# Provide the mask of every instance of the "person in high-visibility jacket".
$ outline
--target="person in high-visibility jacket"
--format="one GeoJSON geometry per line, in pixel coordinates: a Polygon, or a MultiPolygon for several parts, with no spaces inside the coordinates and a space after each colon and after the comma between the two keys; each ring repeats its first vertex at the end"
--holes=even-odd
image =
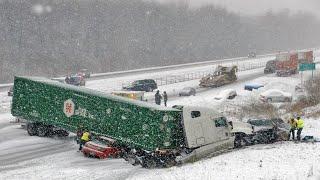
{"type": "Polygon", "coordinates": [[[299,117],[297,117],[297,130],[298,128],[297,133],[297,138],[300,142],[301,138],[301,133],[304,126],[304,121],[299,117]]]}
{"type": "Polygon", "coordinates": [[[297,120],[296,120],[293,118],[292,118],[287,122],[289,123],[291,128],[290,129],[288,137],[288,140],[290,140],[290,137],[292,133],[292,140],[296,139],[295,138],[295,131],[297,127],[297,120]]]}
{"type": "Polygon", "coordinates": [[[79,150],[80,151],[82,150],[82,146],[87,142],[90,141],[91,137],[90,133],[88,131],[84,131],[81,138],[79,150]]]}

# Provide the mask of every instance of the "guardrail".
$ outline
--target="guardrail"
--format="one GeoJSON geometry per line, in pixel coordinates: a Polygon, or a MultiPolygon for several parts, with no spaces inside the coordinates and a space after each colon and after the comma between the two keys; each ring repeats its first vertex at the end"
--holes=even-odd
{"type": "Polygon", "coordinates": [[[6,84],[0,84],[0,91],[5,90],[9,90],[9,89],[13,84],[14,83],[10,83],[6,84]]]}
{"type": "MultiPolygon", "coordinates": [[[[201,78],[210,74],[214,73],[215,69],[218,65],[214,65],[209,69],[211,70],[198,71],[176,75],[168,75],[161,77],[153,78],[156,82],[158,86],[166,85],[183,82],[192,80],[201,79],[201,78]]],[[[233,65],[237,65],[238,67],[238,72],[250,70],[260,68],[265,67],[265,63],[270,59],[267,59],[260,62],[256,62],[248,64],[249,63],[241,62],[243,63],[236,62],[238,63],[232,62],[220,63],[219,65],[229,66],[233,65]]],[[[122,83],[122,87],[128,86],[131,83],[127,82],[123,82],[125,83],[122,83]]]]}
{"type": "MultiPolygon", "coordinates": [[[[197,67],[209,65],[221,65],[222,63],[233,62],[245,61],[248,60],[257,61],[261,58],[274,56],[278,53],[273,53],[271,54],[259,55],[254,58],[242,57],[223,59],[206,61],[193,63],[189,63],[176,65],[165,66],[159,67],[154,67],[139,69],[124,71],[118,71],[114,72],[102,73],[92,74],[90,79],[88,80],[94,80],[104,78],[118,77],[130,75],[139,73],[156,72],[162,71],[165,70],[171,70],[187,68],[192,67],[197,67]]],[[[13,83],[10,83],[6,84],[0,84],[0,91],[5,89],[9,89],[9,87],[13,85],[13,83]]],[[[64,77],[60,77],[56,78],[51,78],[56,80],[63,79],[64,79],[64,77]]],[[[318,50],[315,48],[311,48],[309,49],[318,50]]],[[[305,50],[301,50],[299,51],[310,50],[308,49],[303,49],[305,50]]]]}
{"type": "Polygon", "coordinates": [[[90,79],[98,79],[108,77],[117,77],[130,75],[139,73],[156,72],[162,71],[165,70],[173,70],[186,68],[193,67],[197,67],[211,65],[222,65],[223,63],[227,63],[244,61],[248,60],[257,61],[261,59],[262,58],[275,56],[275,54],[268,54],[264,55],[259,55],[254,58],[242,57],[224,59],[214,60],[201,62],[191,63],[182,64],[158,67],[154,67],[139,69],[124,71],[111,72],[107,73],[92,74],[90,79]]]}
{"type": "MultiPolygon", "coordinates": [[[[282,52],[278,51],[280,52],[266,54],[262,55],[258,55],[254,58],[243,57],[231,58],[214,60],[199,62],[182,64],[158,67],[154,67],[139,69],[125,71],[121,71],[104,73],[93,74],[91,80],[109,77],[117,77],[135,74],[140,73],[153,72],[157,72],[165,70],[173,70],[182,68],[195,67],[210,65],[220,65],[223,63],[229,62],[233,62],[251,60],[256,61],[261,59],[262,58],[274,56],[279,53],[283,53],[284,51],[282,52]]],[[[315,51],[319,49],[317,48],[308,48],[306,49],[296,50],[297,52],[302,51],[311,50],[315,51]]]]}
{"type": "MultiPolygon", "coordinates": [[[[256,61],[262,58],[267,57],[273,56],[276,54],[266,54],[264,55],[259,55],[254,58],[242,57],[223,59],[206,61],[193,63],[180,64],[176,65],[164,66],[158,67],[154,67],[139,69],[124,71],[120,71],[104,73],[91,74],[91,77],[87,80],[93,80],[105,78],[118,77],[124,76],[141,73],[156,72],[167,70],[171,70],[182,69],[192,67],[197,67],[209,65],[221,65],[225,63],[230,63],[234,62],[235,63],[237,62],[249,60],[256,61]]],[[[13,85],[13,83],[10,83],[6,84],[0,84],[0,91],[2,90],[9,89],[9,87],[13,85]]],[[[59,77],[57,78],[51,78],[54,80],[64,80],[65,77],[59,77]]]]}

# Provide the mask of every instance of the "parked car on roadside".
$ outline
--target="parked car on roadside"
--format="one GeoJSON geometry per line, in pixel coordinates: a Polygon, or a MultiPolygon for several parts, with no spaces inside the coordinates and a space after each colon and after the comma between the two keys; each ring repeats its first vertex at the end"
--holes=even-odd
{"type": "Polygon", "coordinates": [[[85,86],[85,78],[83,76],[75,75],[71,75],[73,76],[68,76],[65,78],[65,82],[68,84],[69,84],[77,86],[85,86]]]}
{"type": "Polygon", "coordinates": [[[89,70],[87,69],[81,69],[77,74],[77,75],[84,76],[86,78],[90,78],[91,74],[89,70]]]}
{"type": "Polygon", "coordinates": [[[187,87],[183,88],[181,91],[180,89],[179,96],[191,96],[191,95],[195,96],[196,95],[196,91],[195,88],[190,87],[187,87]]]}
{"type": "Polygon", "coordinates": [[[248,58],[256,58],[256,53],[255,52],[251,52],[248,54],[248,58]]]}
{"type": "Polygon", "coordinates": [[[215,100],[230,99],[234,99],[237,95],[236,91],[233,89],[226,89],[222,91],[221,91],[218,96],[214,97],[215,100]]]}
{"type": "Polygon", "coordinates": [[[11,86],[8,92],[8,96],[13,96],[13,86],[11,86]]]}
{"type": "Polygon", "coordinates": [[[265,86],[261,85],[262,84],[246,84],[244,87],[245,90],[252,91],[254,89],[258,89],[265,86]]]}
{"type": "Polygon", "coordinates": [[[290,93],[284,92],[280,90],[274,89],[270,89],[260,94],[260,100],[264,102],[291,102],[292,100],[292,94],[290,93]]]}
{"type": "Polygon", "coordinates": [[[81,150],[84,155],[84,156],[91,157],[96,157],[101,159],[108,158],[115,158],[121,156],[121,150],[118,148],[113,146],[115,142],[115,141],[109,138],[101,138],[98,140],[90,141],[86,143],[85,144],[81,150]]]}
{"type": "Polygon", "coordinates": [[[151,79],[145,79],[141,80],[137,80],[131,83],[129,86],[123,87],[124,90],[135,91],[141,91],[152,92],[153,90],[158,88],[156,83],[155,80],[151,79]]]}

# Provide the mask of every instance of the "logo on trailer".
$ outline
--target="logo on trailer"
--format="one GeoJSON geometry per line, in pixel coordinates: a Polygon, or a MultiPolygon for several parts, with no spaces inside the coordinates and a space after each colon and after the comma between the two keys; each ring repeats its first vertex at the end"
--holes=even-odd
{"type": "Polygon", "coordinates": [[[75,104],[73,103],[72,99],[69,99],[65,101],[64,104],[64,108],[63,110],[65,114],[67,117],[72,117],[70,116],[74,115],[75,108],[75,104]]]}

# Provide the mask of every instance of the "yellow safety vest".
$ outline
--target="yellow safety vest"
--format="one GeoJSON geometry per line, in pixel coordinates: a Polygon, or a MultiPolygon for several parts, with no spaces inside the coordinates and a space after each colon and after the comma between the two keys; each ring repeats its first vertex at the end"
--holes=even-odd
{"type": "Polygon", "coordinates": [[[303,128],[304,126],[304,121],[301,119],[300,118],[297,122],[297,128],[303,128]]]}
{"type": "Polygon", "coordinates": [[[81,138],[81,140],[85,141],[89,141],[89,136],[90,136],[89,132],[84,132],[81,138]]]}

